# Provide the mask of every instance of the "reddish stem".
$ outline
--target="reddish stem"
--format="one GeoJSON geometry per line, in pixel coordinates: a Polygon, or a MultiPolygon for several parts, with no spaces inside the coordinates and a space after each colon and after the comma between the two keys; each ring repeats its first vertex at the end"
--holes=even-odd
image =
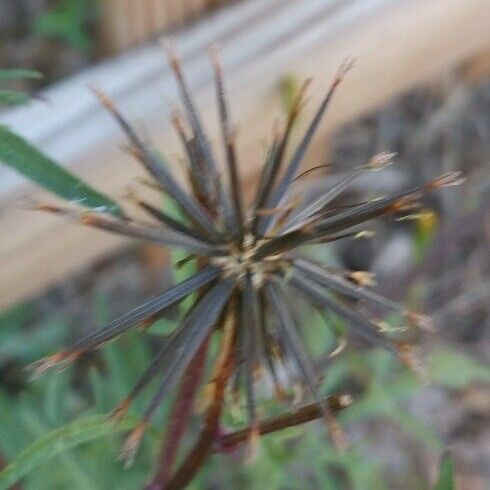
{"type": "MultiPolygon", "coordinates": [[[[264,435],[308,422],[323,417],[317,402],[316,402],[286,413],[263,421],[258,424],[257,429],[260,435],[264,435]]],[[[250,434],[250,428],[245,428],[240,430],[224,435],[217,440],[213,452],[217,452],[230,449],[247,440],[250,434]]],[[[348,407],[351,403],[351,399],[349,395],[333,395],[322,400],[327,403],[329,408],[332,412],[336,412],[348,407]]]]}
{"type": "Polygon", "coordinates": [[[213,379],[214,385],[213,395],[205,415],[204,426],[196,443],[180,466],[176,471],[168,485],[160,488],[167,490],[178,490],[183,488],[193,479],[200,469],[211,452],[219,430],[219,424],[224,403],[225,390],[233,370],[235,358],[235,329],[234,320],[230,320],[229,329],[225,325],[224,332],[224,336],[221,354],[215,365],[215,375],[213,379]]]}
{"type": "Polygon", "coordinates": [[[209,344],[209,335],[197,352],[195,357],[188,366],[181,381],[179,394],[173,406],[169,419],[171,421],[166,438],[161,450],[158,467],[157,471],[153,480],[145,489],[149,490],[163,488],[167,483],[176,459],[182,438],[188,425],[188,422],[191,415],[195,396],[203,376],[207,352],[209,344]]]}

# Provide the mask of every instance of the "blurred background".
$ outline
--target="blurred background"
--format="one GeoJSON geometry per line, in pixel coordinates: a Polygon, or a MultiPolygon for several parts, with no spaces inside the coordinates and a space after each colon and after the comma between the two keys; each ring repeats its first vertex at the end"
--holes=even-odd
{"type": "MultiPolygon", "coordinates": [[[[345,202],[408,188],[450,170],[464,170],[466,183],[429,197],[417,220],[376,222],[374,239],[343,242],[319,253],[334,265],[377,273],[375,290],[432,316],[437,332],[414,335],[427,368],[428,381],[419,381],[388,356],[353,339],[345,351],[330,362],[325,359],[335,340],[324,331],[319,318],[303,318],[309,326],[308,342],[319,363],[327,366],[323,392],[351,392],[356,402],[339,417],[354,447],[345,457],[332,452],[317,421],[262,439],[257,457],[246,464],[238,454],[213,456],[191,488],[432,489],[445,447],[454,455],[457,489],[482,490],[490,487],[490,62],[490,2],[482,0],[0,0],[0,69],[21,68],[39,71],[44,78],[10,82],[1,89],[16,89],[34,99],[27,104],[0,104],[0,124],[5,124],[97,187],[122,200],[141,172],[122,148],[124,140],[91,95],[87,85],[102,87],[177,163],[180,156],[167,119],[177,94],[157,40],[168,35],[179,53],[212,135],[216,137],[216,118],[207,50],[216,44],[222,60],[238,134],[246,192],[252,191],[275,120],[284,116],[289,100],[306,77],[314,77],[311,99],[298,125],[303,125],[343,59],[354,56],[357,62],[342,86],[307,158],[308,166],[330,165],[297,183],[309,194],[320,192],[380,151],[397,152],[394,165],[351,186],[345,202]]],[[[158,335],[174,325],[176,311],[146,336],[127,336],[64,372],[29,381],[23,366],[53,351],[159,292],[177,279],[171,265],[179,258],[158,248],[133,243],[20,209],[24,198],[53,198],[4,167],[0,169],[0,466],[0,488],[51,489],[137,489],[147,482],[164,425],[164,409],[133,466],[125,471],[117,460],[122,434],[106,435],[89,423],[112,408],[126,394],[150,356],[158,335]]],[[[244,420],[241,412],[226,414],[225,429],[239,426],[244,420]]],[[[263,416],[272,408],[264,395],[263,416]]]]}

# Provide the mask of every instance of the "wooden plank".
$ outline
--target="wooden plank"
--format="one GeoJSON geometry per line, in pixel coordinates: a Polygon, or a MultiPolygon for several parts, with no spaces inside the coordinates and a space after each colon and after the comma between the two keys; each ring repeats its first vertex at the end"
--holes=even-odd
{"type": "MultiPolygon", "coordinates": [[[[357,55],[357,64],[336,97],[327,121],[322,127],[323,135],[416,84],[440,74],[490,46],[490,33],[486,26],[490,5],[487,0],[411,0],[355,0],[345,1],[293,0],[257,1],[240,3],[176,36],[175,42],[183,56],[184,64],[212,134],[216,134],[215,106],[205,52],[210,43],[219,42],[238,129],[242,172],[251,180],[259,164],[262,151],[260,142],[269,135],[273,120],[280,113],[277,86],[283,75],[316,76],[311,99],[318,100],[343,57],[357,55]]],[[[168,101],[176,100],[175,88],[158,47],[149,46],[95,68],[47,91],[48,105],[40,103],[2,115],[0,122],[6,123],[106,192],[121,197],[125,188],[140,171],[135,163],[118,149],[123,139],[109,118],[98,106],[85,88],[86,83],[94,82],[112,94],[127,113],[144,121],[158,145],[170,154],[176,154],[175,139],[168,129],[168,101]]],[[[12,209],[12,202],[24,192],[35,197],[40,193],[10,171],[0,168],[0,237],[0,307],[40,290],[47,284],[81,268],[84,264],[122,244],[120,240],[103,233],[66,225],[46,216],[12,209]]],[[[319,163],[326,139],[319,136],[310,155],[310,162],[319,163]]]]}
{"type": "Polygon", "coordinates": [[[156,34],[160,34],[169,29],[184,25],[201,15],[227,3],[231,3],[235,0],[118,0],[102,0],[101,7],[102,12],[100,26],[101,35],[104,41],[104,48],[107,53],[116,53],[141,43],[147,40],[156,34]]]}

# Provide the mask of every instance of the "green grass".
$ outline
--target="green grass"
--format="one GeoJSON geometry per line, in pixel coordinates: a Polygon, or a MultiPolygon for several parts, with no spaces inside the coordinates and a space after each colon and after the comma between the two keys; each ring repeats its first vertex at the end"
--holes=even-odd
{"type": "MultiPolygon", "coordinates": [[[[20,393],[13,395],[0,388],[0,434],[0,451],[10,465],[0,473],[0,490],[19,480],[26,490],[62,489],[69,488],[84,490],[116,488],[129,489],[140,488],[150,475],[163,430],[166,407],[162,410],[149,433],[133,465],[127,470],[117,458],[124,435],[142,413],[147,399],[138,399],[128,419],[118,428],[108,423],[105,416],[128,391],[151,357],[150,337],[134,332],[100,351],[102,368],[90,367],[85,372],[80,368],[72,368],[59,373],[50,373],[30,381],[20,393]]],[[[353,489],[374,488],[390,488],[383,478],[384,473],[383,462],[369,457],[369,453],[354,446],[346,455],[338,456],[328,444],[321,422],[313,422],[302,426],[261,438],[258,455],[253,462],[243,463],[237,455],[217,455],[212,457],[190,488],[264,488],[277,489],[314,488],[342,489],[346,479],[353,489]]],[[[353,382],[362,388],[353,405],[339,416],[344,427],[371,420],[381,420],[406,432],[436,453],[443,452],[443,443],[435,433],[415,419],[403,408],[402,401],[424,389],[424,384],[395,362],[390,355],[377,349],[353,354],[341,354],[330,366],[323,384],[323,392],[347,391],[353,382]]],[[[0,362],[10,359],[26,364],[58,348],[69,338],[75,326],[54,317],[28,332],[24,325],[32,313],[30,305],[22,305],[0,316],[0,362]]],[[[428,375],[432,380],[453,390],[458,390],[475,381],[489,381],[489,369],[470,359],[446,348],[433,351],[428,364],[428,375]]],[[[322,318],[312,318],[309,341],[324,348],[333,346],[335,339],[326,337],[322,318]]],[[[264,415],[281,409],[274,402],[264,401],[262,408],[264,415]]],[[[99,323],[107,317],[108,305],[99,299],[99,323]]],[[[225,419],[230,427],[238,424],[241,418],[227,413],[225,419]]],[[[427,484],[421,481],[420,488],[427,488],[427,484]]],[[[362,446],[369,447],[369,439],[362,446]]]]}

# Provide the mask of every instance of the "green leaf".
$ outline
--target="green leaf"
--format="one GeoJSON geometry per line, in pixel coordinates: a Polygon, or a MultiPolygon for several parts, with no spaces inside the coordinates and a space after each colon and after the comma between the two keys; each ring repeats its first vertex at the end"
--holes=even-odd
{"type": "Polygon", "coordinates": [[[0,312],[0,336],[7,331],[10,333],[15,333],[17,329],[30,319],[34,313],[33,303],[28,302],[24,302],[13,306],[6,310],[0,312]]]}
{"type": "Polygon", "coordinates": [[[47,462],[57,455],[61,455],[70,449],[90,441],[104,437],[133,428],[137,421],[129,418],[117,424],[108,420],[106,416],[91,416],[74,422],[63,427],[54,430],[39,438],[22,451],[13,462],[0,472],[0,490],[6,490],[33,469],[47,462]]]}
{"type": "Polygon", "coordinates": [[[41,79],[44,77],[40,73],[32,70],[18,69],[4,69],[0,71],[0,81],[22,80],[25,79],[41,79]]]}
{"type": "Polygon", "coordinates": [[[301,87],[301,81],[296,75],[290,74],[284,77],[280,82],[279,90],[281,99],[282,107],[285,114],[288,114],[291,109],[295,99],[301,87]]]}
{"type": "Polygon", "coordinates": [[[120,207],[107,197],[95,190],[63,168],[19,136],[12,132],[5,126],[0,125],[0,160],[38,184],[59,196],[71,202],[102,212],[106,212],[118,216],[122,214],[120,207]]]}
{"type": "Polygon", "coordinates": [[[27,103],[32,99],[26,94],[21,92],[10,90],[0,90],[0,105],[11,105],[9,106],[18,105],[23,105],[27,103]]]}
{"type": "Polygon", "coordinates": [[[446,348],[442,348],[433,352],[429,360],[428,367],[431,379],[434,381],[454,389],[460,389],[465,387],[472,382],[490,382],[490,368],[469,357],[446,348]]]}
{"type": "Polygon", "coordinates": [[[433,490],[455,490],[454,477],[454,465],[452,455],[447,451],[443,456],[441,462],[439,476],[433,490]]]}
{"type": "Polygon", "coordinates": [[[12,329],[0,330],[0,359],[11,358],[22,360],[24,362],[31,362],[49,353],[53,350],[53,346],[59,345],[63,341],[66,336],[67,327],[63,322],[52,320],[45,324],[33,329],[28,330],[21,328],[16,328],[16,324],[12,324],[12,329]],[[27,334],[29,337],[29,342],[25,342],[27,334]]]}
{"type": "Polygon", "coordinates": [[[442,444],[436,433],[430,428],[421,423],[408,413],[400,409],[396,410],[392,410],[386,414],[388,418],[396,423],[407,432],[410,433],[426,444],[431,447],[442,449],[442,444]]]}
{"type": "Polygon", "coordinates": [[[64,42],[72,48],[81,52],[89,52],[93,44],[89,29],[89,25],[96,12],[96,2],[85,0],[65,0],[59,2],[53,7],[47,11],[42,13],[36,18],[33,28],[34,33],[40,36],[59,39],[64,42]]]}

